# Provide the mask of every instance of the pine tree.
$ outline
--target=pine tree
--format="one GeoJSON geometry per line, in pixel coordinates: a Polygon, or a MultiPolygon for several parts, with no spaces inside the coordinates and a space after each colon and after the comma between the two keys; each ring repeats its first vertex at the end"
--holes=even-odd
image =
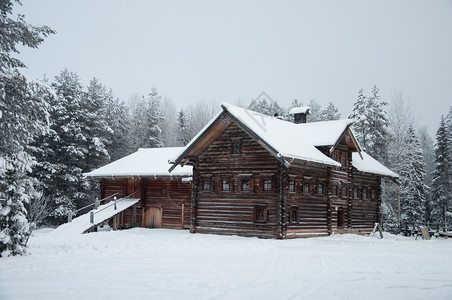
{"type": "Polygon", "coordinates": [[[85,165],[83,169],[84,172],[88,172],[105,164],[110,161],[110,156],[107,150],[107,146],[110,142],[110,138],[113,133],[106,120],[107,115],[106,111],[108,98],[112,97],[103,85],[99,83],[97,79],[93,78],[90,82],[86,93],[84,93],[81,99],[80,107],[82,111],[82,133],[86,139],[85,143],[85,165]]]}
{"type": "Polygon", "coordinates": [[[247,109],[267,115],[272,116],[283,116],[284,112],[284,111],[276,101],[272,99],[264,92],[263,92],[255,99],[253,99],[247,109]]]}
{"type": "Polygon", "coordinates": [[[190,140],[189,127],[188,120],[185,114],[184,110],[181,109],[178,114],[179,132],[178,130],[177,141],[179,146],[183,146],[187,145],[190,140]]]}
{"type": "Polygon", "coordinates": [[[87,192],[89,187],[83,177],[83,173],[86,166],[86,156],[88,152],[86,145],[88,140],[83,134],[85,124],[84,115],[81,105],[83,92],[78,75],[65,69],[56,77],[52,85],[57,95],[51,102],[50,121],[50,131],[39,138],[38,143],[40,149],[36,155],[38,163],[34,170],[35,177],[43,184],[44,197],[48,197],[51,210],[51,222],[58,224],[65,220],[69,211],[84,205],[88,199],[87,192]]]}
{"type": "Polygon", "coordinates": [[[436,136],[435,155],[435,168],[433,176],[432,193],[433,218],[444,227],[446,226],[448,219],[452,214],[451,197],[452,199],[452,174],[451,167],[452,169],[451,141],[452,143],[450,129],[444,116],[442,116],[439,128],[438,128],[436,136]]]}
{"type": "Polygon", "coordinates": [[[112,133],[109,138],[109,142],[106,147],[112,162],[127,155],[132,153],[131,146],[131,137],[130,133],[132,129],[129,108],[125,103],[125,102],[113,97],[111,90],[108,94],[106,105],[106,118],[108,126],[112,129],[112,133]]]}
{"type": "Polygon", "coordinates": [[[16,47],[17,43],[28,47],[37,48],[45,37],[55,32],[47,26],[36,27],[25,22],[24,16],[20,16],[16,19],[9,18],[13,10],[13,1],[3,0],[0,5],[0,133],[0,257],[24,254],[27,238],[30,233],[30,226],[26,216],[25,205],[35,193],[36,182],[29,174],[35,162],[34,157],[30,154],[29,147],[35,136],[47,131],[48,103],[49,91],[45,86],[37,82],[27,82],[26,78],[20,74],[16,68],[26,66],[19,59],[11,57],[11,53],[19,53],[16,47]]]}
{"type": "Polygon", "coordinates": [[[357,138],[362,148],[372,156],[378,160],[382,161],[386,161],[387,153],[387,141],[388,135],[387,131],[388,121],[384,108],[388,103],[380,101],[379,90],[375,85],[372,90],[372,96],[368,98],[364,96],[362,88],[359,92],[358,98],[354,105],[353,113],[348,117],[356,120],[355,121],[353,128],[357,138]]]}
{"type": "Polygon", "coordinates": [[[401,160],[402,160],[400,176],[400,180],[402,208],[402,219],[408,223],[417,225],[424,224],[428,221],[425,218],[425,208],[428,188],[425,184],[425,164],[423,159],[422,148],[419,139],[411,125],[408,130],[407,137],[405,141],[406,149],[403,154],[401,160]]]}
{"type": "Polygon", "coordinates": [[[339,120],[341,118],[341,114],[339,112],[338,108],[336,108],[332,102],[329,102],[327,107],[321,112],[321,118],[319,118],[323,121],[335,120],[339,120]]]}
{"type": "Polygon", "coordinates": [[[160,127],[163,117],[160,111],[160,102],[161,96],[157,92],[155,88],[153,88],[150,93],[147,105],[146,114],[146,120],[147,132],[146,137],[148,141],[146,147],[156,148],[157,147],[163,147],[162,135],[162,131],[160,127]]]}
{"type": "Polygon", "coordinates": [[[318,101],[314,100],[311,100],[308,105],[310,109],[309,114],[307,117],[307,122],[317,122],[322,121],[322,114],[321,105],[316,102],[318,101]]]}

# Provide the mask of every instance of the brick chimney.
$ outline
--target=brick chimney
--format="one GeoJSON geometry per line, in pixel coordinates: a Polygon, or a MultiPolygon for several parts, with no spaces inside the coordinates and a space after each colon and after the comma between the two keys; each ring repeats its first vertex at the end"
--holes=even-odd
{"type": "Polygon", "coordinates": [[[306,119],[308,114],[310,114],[310,107],[306,106],[301,106],[303,107],[295,107],[290,110],[289,114],[294,116],[294,122],[295,124],[306,123],[306,119]]]}

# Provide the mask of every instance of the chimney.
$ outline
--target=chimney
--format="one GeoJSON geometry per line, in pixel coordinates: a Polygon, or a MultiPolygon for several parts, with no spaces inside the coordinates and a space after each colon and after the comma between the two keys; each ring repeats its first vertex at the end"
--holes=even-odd
{"type": "Polygon", "coordinates": [[[294,122],[295,124],[306,123],[306,119],[308,114],[310,114],[310,107],[306,106],[301,106],[303,107],[295,107],[290,110],[289,114],[294,116],[294,122]]]}

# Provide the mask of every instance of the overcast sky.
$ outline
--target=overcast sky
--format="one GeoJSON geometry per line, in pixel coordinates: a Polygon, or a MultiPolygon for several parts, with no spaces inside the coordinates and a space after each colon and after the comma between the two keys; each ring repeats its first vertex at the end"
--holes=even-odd
{"type": "Polygon", "coordinates": [[[71,1],[51,0],[22,0],[23,5],[19,10],[30,24],[51,26],[58,33],[46,39],[39,49],[22,49],[19,57],[29,66],[23,73],[40,79],[44,73],[51,79],[65,68],[78,73],[85,86],[92,77],[96,77],[119,97],[125,100],[134,94],[147,94],[153,86],[164,96],[171,98],[179,107],[204,99],[215,99],[226,102],[247,104],[263,91],[287,108],[294,98],[306,103],[315,98],[324,108],[330,100],[339,108],[344,118],[349,115],[361,87],[369,96],[373,85],[377,85],[380,89],[383,100],[389,101],[394,91],[402,91],[404,96],[410,100],[421,125],[426,125],[431,133],[436,132],[441,114],[445,114],[452,103],[452,1],[220,1],[199,1],[75,0],[71,1]]]}

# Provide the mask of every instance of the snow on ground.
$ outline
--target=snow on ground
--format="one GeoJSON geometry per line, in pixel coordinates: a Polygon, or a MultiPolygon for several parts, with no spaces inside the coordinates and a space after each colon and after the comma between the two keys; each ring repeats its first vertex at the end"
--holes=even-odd
{"type": "Polygon", "coordinates": [[[130,230],[101,232],[70,236],[53,235],[50,229],[36,231],[30,241],[29,256],[0,258],[0,299],[130,299],[144,296],[149,299],[452,299],[452,239],[433,239],[429,241],[388,235],[383,239],[352,235],[334,235],[329,237],[291,240],[269,240],[231,236],[191,234],[187,231],[175,230],[134,228],[130,230]]]}

